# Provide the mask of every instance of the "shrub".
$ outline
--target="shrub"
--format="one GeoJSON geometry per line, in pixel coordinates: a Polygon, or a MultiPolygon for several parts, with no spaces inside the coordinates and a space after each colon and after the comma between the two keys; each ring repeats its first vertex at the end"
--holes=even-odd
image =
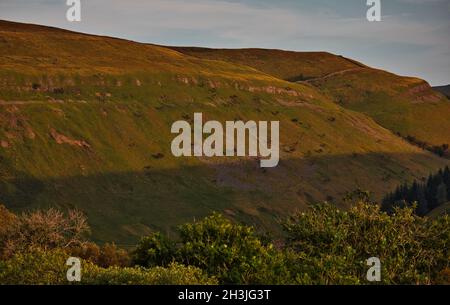
{"type": "MultiPolygon", "coordinates": [[[[0,257],[7,258],[19,252],[24,252],[36,248],[45,250],[57,248],[68,248],[85,243],[84,236],[89,230],[86,217],[79,211],[71,210],[66,214],[55,209],[50,209],[45,211],[38,211],[27,213],[14,217],[14,221],[10,221],[7,225],[3,226],[2,233],[0,236],[0,257]]],[[[13,219],[8,215],[9,219],[13,219]]]]}
{"type": "Polygon", "coordinates": [[[265,247],[256,235],[253,228],[246,226],[233,224],[222,216],[217,213],[196,223],[183,225],[179,228],[180,240],[181,245],[178,250],[178,261],[182,262],[188,265],[194,265],[206,271],[210,274],[214,274],[224,283],[246,284],[251,283],[256,283],[257,274],[270,259],[272,245],[265,247]]]}
{"type": "Polygon", "coordinates": [[[97,285],[212,285],[217,284],[216,280],[205,275],[201,269],[190,266],[185,266],[180,264],[172,263],[166,267],[155,267],[147,269],[140,267],[127,267],[123,268],[117,267],[101,268],[94,265],[90,265],[82,279],[82,284],[97,285]]]}
{"type": "MultiPolygon", "coordinates": [[[[92,285],[166,285],[170,284],[177,285],[192,284],[215,284],[218,282],[213,278],[207,277],[200,269],[193,267],[188,267],[178,264],[170,264],[167,268],[157,267],[148,269],[136,267],[137,268],[122,268],[117,266],[106,268],[100,267],[88,261],[82,260],[81,269],[81,282],[73,284],[92,285]]],[[[65,251],[59,249],[50,251],[34,250],[30,252],[17,254],[10,259],[5,261],[0,261],[0,284],[4,284],[12,285],[16,284],[25,285],[65,285],[69,284],[66,278],[66,274],[68,267],[65,262],[69,256],[65,251]]]]}
{"type": "Polygon", "coordinates": [[[165,265],[172,261],[201,268],[209,274],[217,277],[221,283],[230,284],[274,284],[285,280],[284,256],[273,248],[273,244],[264,245],[255,233],[253,228],[246,226],[234,224],[219,214],[214,214],[199,222],[183,225],[178,228],[179,237],[178,241],[170,241],[159,233],[143,239],[137,247],[134,253],[134,262],[144,266],[165,265]]]}
{"type": "Polygon", "coordinates": [[[158,232],[142,238],[136,249],[134,250],[133,255],[133,260],[135,264],[142,266],[150,267],[159,265],[166,266],[171,263],[174,259],[176,255],[175,243],[168,238],[164,235],[158,232]]]}
{"type": "Polygon", "coordinates": [[[65,264],[67,256],[63,251],[41,252],[43,251],[34,251],[29,253],[20,253],[5,261],[0,261],[0,284],[5,285],[56,285],[67,284],[66,274],[67,268],[65,264]]]}
{"type": "Polygon", "coordinates": [[[131,259],[128,252],[126,250],[119,248],[113,243],[112,244],[108,243],[102,246],[98,246],[97,244],[90,242],[89,242],[69,248],[67,251],[71,256],[78,257],[82,258],[91,262],[101,267],[107,268],[113,266],[126,267],[131,265],[131,259]]]}
{"type": "Polygon", "coordinates": [[[364,280],[367,269],[366,260],[371,257],[377,257],[381,260],[382,272],[382,282],[388,284],[412,284],[421,283],[426,284],[433,283],[438,276],[438,273],[449,265],[450,222],[447,216],[434,220],[419,217],[414,214],[414,208],[395,209],[392,215],[382,212],[378,205],[360,202],[348,211],[342,211],[332,205],[326,204],[316,205],[306,213],[299,213],[289,219],[283,226],[288,235],[287,242],[287,247],[298,253],[298,263],[299,273],[308,274],[308,278],[312,283],[327,284],[343,284],[364,280]]]}

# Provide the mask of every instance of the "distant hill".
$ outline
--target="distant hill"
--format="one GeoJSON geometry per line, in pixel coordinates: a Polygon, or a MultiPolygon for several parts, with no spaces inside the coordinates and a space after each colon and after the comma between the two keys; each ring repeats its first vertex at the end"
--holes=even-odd
{"type": "Polygon", "coordinates": [[[433,87],[433,89],[443,94],[449,98],[450,98],[450,85],[446,85],[448,86],[439,86],[433,87]]]}
{"type": "MultiPolygon", "coordinates": [[[[265,70],[264,60],[253,59],[260,67],[230,61],[198,57],[169,48],[107,37],[83,34],[41,26],[0,21],[0,202],[17,212],[51,206],[80,209],[86,213],[92,227],[94,240],[133,243],[143,235],[154,230],[171,231],[177,225],[219,211],[234,219],[268,229],[278,228],[277,220],[316,201],[329,200],[344,208],[347,204],[340,199],[357,188],[372,190],[376,200],[403,182],[422,178],[450,163],[405,141],[386,128],[391,120],[378,122],[377,112],[394,114],[400,126],[410,123],[411,133],[423,128],[422,135],[434,141],[447,135],[446,108],[438,101],[418,103],[442,113],[433,115],[434,123],[428,122],[427,111],[419,118],[396,105],[398,93],[384,74],[365,93],[364,85],[368,76],[363,73],[343,73],[349,69],[367,69],[352,61],[326,53],[292,54],[292,65],[298,56],[308,58],[308,69],[281,67],[277,75],[270,71],[277,68],[275,63],[265,70]],[[170,131],[171,123],[180,119],[192,121],[194,112],[202,112],[206,120],[276,120],[280,122],[280,141],[281,159],[278,168],[260,169],[257,158],[177,158],[171,155],[170,145],[174,136],[170,131]],[[355,112],[360,97],[370,105],[371,98],[384,97],[383,109],[355,112]],[[284,80],[302,75],[311,82],[296,82],[284,80]],[[348,95],[345,103],[338,103],[339,99],[348,95]],[[323,78],[332,73],[334,80],[323,78]]],[[[411,90],[423,81],[411,80],[411,90]]]]}

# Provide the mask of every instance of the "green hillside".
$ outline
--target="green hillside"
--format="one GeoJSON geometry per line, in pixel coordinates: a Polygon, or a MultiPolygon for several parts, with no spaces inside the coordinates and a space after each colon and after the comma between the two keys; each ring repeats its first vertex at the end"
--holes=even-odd
{"type": "Polygon", "coordinates": [[[221,50],[197,48],[185,48],[179,47],[174,49],[199,58],[215,59],[249,66],[269,74],[286,80],[307,83],[313,85],[340,105],[346,108],[367,114],[382,126],[400,134],[405,137],[411,136],[431,146],[440,146],[444,144],[450,144],[450,101],[442,94],[432,89],[426,81],[416,78],[399,76],[388,72],[371,68],[355,61],[328,53],[318,52],[294,52],[275,50],[245,49],[239,50],[221,50]]]}
{"type": "Polygon", "coordinates": [[[191,47],[171,47],[171,49],[199,58],[224,61],[251,67],[263,72],[288,81],[302,81],[325,76],[337,72],[365,67],[364,65],[352,60],[325,52],[299,52],[278,50],[262,49],[214,49],[191,47]]]}
{"type": "Polygon", "coordinates": [[[399,132],[403,137],[412,136],[421,141],[434,145],[450,144],[450,101],[443,95],[434,91],[427,82],[420,79],[409,77],[401,77],[382,70],[370,69],[364,69],[340,74],[327,78],[315,80],[311,83],[323,92],[332,96],[335,101],[346,108],[367,114],[383,126],[395,132],[399,132]]]}
{"type": "MultiPolygon", "coordinates": [[[[341,199],[346,193],[359,187],[373,191],[377,200],[402,182],[425,177],[450,162],[409,144],[365,115],[338,105],[328,91],[324,94],[309,84],[288,82],[246,66],[223,61],[196,58],[167,48],[117,39],[76,33],[51,28],[0,21],[0,202],[16,211],[52,206],[78,208],[87,213],[95,241],[114,241],[127,244],[136,241],[140,236],[153,230],[170,231],[175,225],[197,219],[216,211],[223,212],[231,218],[271,229],[279,218],[312,202],[326,199],[344,207],[341,199]],[[202,158],[174,158],[170,151],[171,140],[170,127],[175,120],[192,120],[194,112],[203,112],[205,120],[279,120],[281,160],[278,168],[260,169],[258,160],[251,158],[212,159],[202,158]]],[[[335,68],[326,68],[323,73],[328,73],[335,68]]]]}

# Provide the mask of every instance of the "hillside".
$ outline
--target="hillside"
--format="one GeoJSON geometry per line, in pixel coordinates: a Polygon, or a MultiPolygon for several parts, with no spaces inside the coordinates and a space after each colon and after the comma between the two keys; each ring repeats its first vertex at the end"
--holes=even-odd
{"type": "Polygon", "coordinates": [[[350,70],[365,67],[364,65],[352,60],[325,52],[299,52],[279,50],[259,49],[215,49],[192,47],[171,47],[171,49],[199,58],[224,61],[251,67],[263,72],[281,79],[294,82],[308,80],[326,76],[327,75],[345,70],[350,70]]]}
{"type": "Polygon", "coordinates": [[[315,80],[311,83],[323,92],[332,96],[335,101],[346,108],[367,114],[381,125],[406,137],[411,136],[432,146],[439,146],[450,143],[450,101],[443,95],[435,92],[425,80],[409,77],[402,77],[385,71],[373,69],[363,69],[363,70],[344,73],[328,78],[315,80]]]}
{"type": "Polygon", "coordinates": [[[404,137],[411,137],[430,146],[439,146],[450,143],[450,101],[443,95],[434,91],[426,81],[416,78],[399,76],[385,71],[371,68],[355,61],[328,53],[320,52],[295,52],[275,50],[246,49],[238,50],[230,50],[176,47],[172,49],[200,58],[215,59],[249,66],[271,75],[290,81],[295,81],[309,84],[314,86],[341,106],[368,115],[381,125],[404,137]]]}
{"type": "MultiPolygon", "coordinates": [[[[345,208],[341,198],[349,191],[359,188],[372,190],[377,200],[402,182],[420,179],[450,162],[409,144],[365,115],[348,109],[334,102],[332,95],[306,83],[292,83],[247,66],[230,62],[193,57],[168,48],[112,38],[76,33],[47,27],[0,21],[0,202],[16,211],[52,206],[82,209],[90,219],[94,241],[135,242],[141,235],[154,230],[168,231],[178,224],[200,218],[214,211],[222,211],[231,218],[268,229],[273,228],[277,219],[312,202],[328,199],[345,208]],[[194,112],[202,112],[206,120],[279,120],[281,160],[278,168],[261,169],[255,158],[212,159],[202,158],[174,158],[169,147],[174,136],[170,132],[171,123],[179,119],[192,120],[194,112]]],[[[336,69],[327,67],[319,76],[336,69]]]]}
{"type": "Polygon", "coordinates": [[[439,92],[446,96],[448,97],[446,98],[450,98],[450,85],[446,85],[448,86],[439,86],[433,87],[434,90],[439,92]]]}

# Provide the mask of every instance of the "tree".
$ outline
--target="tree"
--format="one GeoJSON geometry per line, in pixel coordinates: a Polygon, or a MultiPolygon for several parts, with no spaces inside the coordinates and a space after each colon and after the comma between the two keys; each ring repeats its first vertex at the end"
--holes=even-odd
{"type": "Polygon", "coordinates": [[[391,213],[395,207],[410,206],[414,202],[418,203],[416,211],[418,215],[424,215],[428,212],[445,203],[450,201],[450,170],[448,166],[445,168],[440,170],[435,174],[429,176],[425,184],[414,181],[410,187],[405,183],[397,187],[394,192],[386,194],[382,201],[382,210],[391,213]]]}
{"type": "Polygon", "coordinates": [[[216,276],[222,284],[279,284],[289,280],[287,266],[284,262],[285,256],[274,248],[272,244],[263,243],[252,227],[236,224],[216,213],[198,222],[185,224],[178,228],[179,239],[172,241],[158,233],[142,239],[133,255],[135,263],[145,267],[157,265],[165,265],[173,261],[183,264],[198,267],[210,274],[216,276]]]}
{"type": "Polygon", "coordinates": [[[443,173],[443,181],[446,186],[447,192],[447,201],[450,201],[450,170],[448,166],[446,166],[443,173]]]}
{"type": "Polygon", "coordinates": [[[436,193],[436,201],[438,206],[439,206],[447,202],[447,188],[446,186],[443,182],[438,185],[436,193]]]}
{"type": "Polygon", "coordinates": [[[416,195],[417,201],[416,200],[417,203],[416,214],[420,216],[425,216],[429,211],[428,207],[428,203],[425,196],[425,191],[423,187],[418,187],[416,195]]]}
{"type": "Polygon", "coordinates": [[[18,252],[22,252],[31,249],[40,249],[45,250],[59,248],[70,248],[84,243],[86,235],[89,231],[89,227],[86,218],[82,212],[75,210],[70,210],[65,214],[57,209],[50,209],[45,211],[40,210],[33,212],[24,213],[16,217],[16,220],[11,223],[3,236],[0,240],[0,257],[6,257],[11,256],[18,252]]]}

